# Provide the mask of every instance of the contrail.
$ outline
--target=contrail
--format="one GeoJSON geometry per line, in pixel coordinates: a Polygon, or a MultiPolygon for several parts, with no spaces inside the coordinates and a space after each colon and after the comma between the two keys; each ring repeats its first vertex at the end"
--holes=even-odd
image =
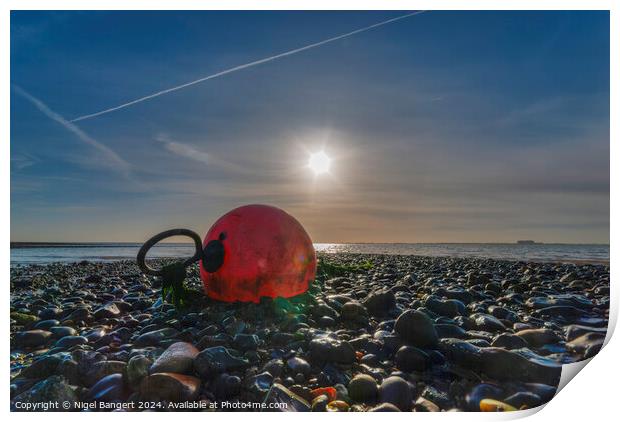
{"type": "Polygon", "coordinates": [[[129,163],[124,160],[108,147],[102,144],[88,135],[75,125],[65,119],[59,114],[52,110],[44,103],[17,85],[11,85],[16,92],[30,102],[47,117],[63,126],[63,127],[78,137],[81,141],[98,150],[105,159],[107,165],[127,177],[129,175],[130,167],[129,163]]]}
{"type": "Polygon", "coordinates": [[[90,114],[85,115],[75,118],[70,122],[75,122],[88,119],[119,110],[150,99],[172,92],[212,79],[231,73],[275,60],[317,47],[345,38],[385,25],[413,16],[426,12],[424,11],[417,11],[394,18],[376,23],[347,33],[326,39],[306,46],[291,50],[272,56],[230,68],[208,76],[154,93],[123,104],[90,114]]]}

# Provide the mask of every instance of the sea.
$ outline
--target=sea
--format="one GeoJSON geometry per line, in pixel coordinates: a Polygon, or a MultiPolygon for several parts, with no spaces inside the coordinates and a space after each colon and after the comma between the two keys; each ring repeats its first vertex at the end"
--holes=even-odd
{"type": "MultiPolygon", "coordinates": [[[[347,244],[329,243],[314,243],[316,251],[328,253],[351,253],[374,254],[411,255],[439,257],[477,257],[507,260],[545,262],[564,262],[609,264],[610,245],[596,244],[540,244],[440,243],[351,243],[347,244]]],[[[11,266],[34,264],[63,263],[79,262],[83,260],[101,262],[135,259],[141,244],[137,243],[68,243],[64,244],[11,244],[11,266]]],[[[193,244],[183,243],[160,243],[151,249],[147,258],[177,257],[188,257],[194,254],[193,244]]]]}

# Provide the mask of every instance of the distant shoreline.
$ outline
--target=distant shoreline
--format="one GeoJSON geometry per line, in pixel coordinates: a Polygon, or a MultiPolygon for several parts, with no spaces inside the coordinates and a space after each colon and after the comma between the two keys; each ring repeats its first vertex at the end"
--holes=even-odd
{"type": "MultiPolygon", "coordinates": [[[[484,244],[464,243],[367,243],[359,244],[313,243],[317,253],[340,254],[350,253],[439,257],[473,257],[493,259],[540,262],[609,263],[609,245],[570,244],[525,244],[509,243],[505,244],[493,243],[484,244]]],[[[79,243],[49,242],[12,242],[11,247],[11,264],[95,261],[118,261],[126,259],[133,260],[142,243],[93,243],[83,242],[79,243]]],[[[189,243],[171,243],[159,243],[151,253],[150,258],[160,258],[190,256],[194,251],[194,245],[189,243]]]]}
{"type": "MultiPolygon", "coordinates": [[[[324,245],[332,244],[337,245],[354,245],[358,244],[367,245],[512,245],[516,246],[563,245],[592,246],[609,246],[609,243],[568,243],[538,242],[531,244],[525,244],[505,242],[341,242],[337,243],[329,242],[316,242],[313,244],[324,245]]],[[[64,247],[69,248],[86,247],[105,247],[130,246],[141,245],[143,242],[10,242],[10,249],[35,248],[43,248],[64,247]]],[[[181,246],[193,244],[190,242],[160,242],[160,244],[169,245],[177,245],[181,246]]]]}
{"type": "MultiPolygon", "coordinates": [[[[44,248],[65,247],[69,248],[74,247],[116,247],[120,245],[125,245],[129,246],[138,245],[138,242],[85,242],[81,243],[69,242],[10,242],[10,249],[33,248],[44,248]]],[[[177,244],[182,245],[186,243],[167,243],[170,244],[177,244]]]]}

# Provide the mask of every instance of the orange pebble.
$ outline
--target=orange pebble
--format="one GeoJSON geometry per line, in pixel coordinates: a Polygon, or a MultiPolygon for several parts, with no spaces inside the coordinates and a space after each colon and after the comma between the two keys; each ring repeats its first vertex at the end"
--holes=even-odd
{"type": "Polygon", "coordinates": [[[510,405],[497,400],[489,399],[482,399],[480,402],[480,410],[483,412],[495,412],[516,411],[517,409],[510,405]]]}
{"type": "Polygon", "coordinates": [[[332,401],[326,405],[326,410],[329,412],[345,412],[349,411],[349,406],[346,402],[337,400],[336,401],[332,401]]]}
{"type": "Polygon", "coordinates": [[[311,391],[311,393],[313,397],[317,397],[323,394],[327,396],[330,402],[336,400],[336,397],[337,393],[335,388],[333,387],[325,387],[321,388],[317,388],[311,391]]]}

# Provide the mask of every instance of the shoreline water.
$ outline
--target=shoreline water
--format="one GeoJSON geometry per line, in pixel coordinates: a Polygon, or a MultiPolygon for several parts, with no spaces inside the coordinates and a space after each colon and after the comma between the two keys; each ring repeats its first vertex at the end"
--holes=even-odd
{"type": "Polygon", "coordinates": [[[180,310],[161,302],[160,279],[142,275],[134,261],[90,262],[12,267],[11,271],[11,394],[13,411],[17,402],[38,402],[70,397],[72,402],[105,402],[138,403],[142,401],[205,403],[230,402],[283,403],[299,410],[375,411],[380,410],[429,411],[446,410],[478,411],[502,404],[504,410],[535,407],[551,399],[557,386],[561,365],[593,357],[603,344],[609,315],[609,270],[607,266],[503,261],[488,259],[358,254],[318,254],[321,259],[348,269],[341,275],[321,273],[306,294],[290,299],[263,300],[260,304],[222,303],[206,298],[195,264],[188,272],[187,286],[196,292],[188,309],[180,310]]]}
{"type": "MultiPolygon", "coordinates": [[[[543,244],[528,245],[518,244],[470,244],[450,243],[428,244],[420,243],[412,244],[394,243],[390,244],[374,243],[337,244],[315,243],[316,252],[335,253],[353,253],[439,257],[486,258],[533,262],[564,262],[609,264],[609,245],[543,244]]],[[[30,243],[11,248],[11,265],[53,262],[78,262],[84,260],[108,262],[135,258],[141,245],[137,243],[48,244],[40,245],[30,243]]],[[[168,258],[193,255],[193,245],[181,243],[163,243],[155,246],[148,255],[153,258],[168,258]]]]}
{"type": "MultiPolygon", "coordinates": [[[[513,259],[497,258],[473,256],[469,257],[453,256],[434,256],[401,254],[361,254],[341,252],[320,252],[320,254],[334,255],[335,256],[357,255],[406,257],[416,259],[420,259],[424,258],[431,259],[435,258],[440,259],[475,260],[487,260],[505,263],[519,263],[571,265],[578,266],[598,266],[607,267],[611,264],[609,260],[579,259],[557,260],[531,260],[513,259]]],[[[56,262],[32,263],[11,263],[11,268],[43,268],[56,265],[67,265],[97,263],[101,264],[112,263],[126,264],[130,265],[136,263],[135,259],[113,259],[72,261],[66,262],[62,261],[56,262]]],[[[172,256],[164,258],[158,258],[148,259],[147,261],[153,261],[166,260],[172,261],[181,260],[185,258],[184,256],[172,256]]]]}

